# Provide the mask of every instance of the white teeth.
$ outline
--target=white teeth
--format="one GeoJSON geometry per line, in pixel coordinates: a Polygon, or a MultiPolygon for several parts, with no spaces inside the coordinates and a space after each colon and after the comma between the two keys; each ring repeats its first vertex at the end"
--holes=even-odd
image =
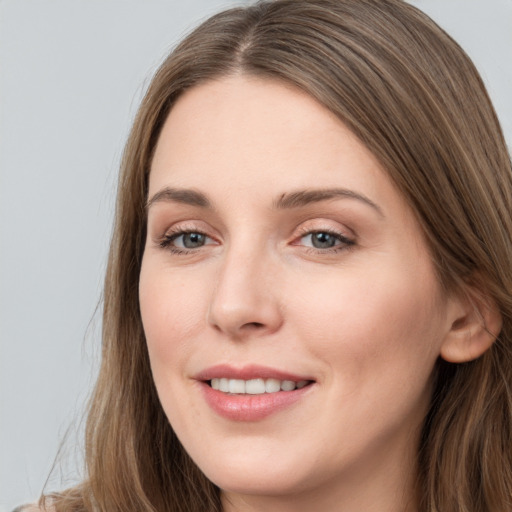
{"type": "Polygon", "coordinates": [[[246,392],[246,387],[245,382],[244,380],[236,379],[229,379],[229,392],[233,394],[242,394],[246,392]]]}
{"type": "Polygon", "coordinates": [[[270,378],[265,381],[265,392],[270,393],[276,392],[280,391],[281,387],[281,384],[279,380],[270,378]]]}
{"type": "Polygon", "coordinates": [[[291,391],[295,389],[295,381],[285,380],[281,382],[281,390],[284,391],[291,391]]]}
{"type": "Polygon", "coordinates": [[[265,393],[265,381],[262,379],[252,379],[245,382],[245,392],[248,394],[261,394],[265,393]]]}
{"type": "Polygon", "coordinates": [[[285,380],[281,381],[273,378],[265,379],[259,378],[247,380],[222,378],[213,378],[211,381],[211,386],[213,389],[232,394],[254,394],[275,393],[281,391],[291,391],[305,387],[310,382],[306,380],[298,381],[285,380]]]}
{"type": "Polygon", "coordinates": [[[219,381],[219,390],[225,392],[229,392],[229,379],[225,378],[220,378],[219,381]]]}

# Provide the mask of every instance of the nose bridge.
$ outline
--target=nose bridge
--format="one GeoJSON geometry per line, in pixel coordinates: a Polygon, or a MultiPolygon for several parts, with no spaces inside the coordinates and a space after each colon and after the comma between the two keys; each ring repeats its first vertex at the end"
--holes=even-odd
{"type": "Polygon", "coordinates": [[[278,329],[281,323],[281,316],[275,288],[271,284],[274,264],[263,243],[255,247],[254,240],[245,242],[241,240],[226,249],[213,291],[209,311],[209,322],[217,329],[233,337],[242,337],[252,333],[270,333],[278,329]]]}

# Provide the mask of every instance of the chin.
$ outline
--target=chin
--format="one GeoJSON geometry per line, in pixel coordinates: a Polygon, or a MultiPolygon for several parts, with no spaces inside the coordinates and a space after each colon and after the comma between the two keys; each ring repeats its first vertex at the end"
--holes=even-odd
{"type": "Polygon", "coordinates": [[[239,495],[281,496],[292,495],[300,492],[304,492],[306,488],[305,478],[295,472],[291,469],[275,470],[270,471],[252,470],[246,463],[244,468],[222,468],[211,473],[206,473],[206,476],[223,491],[239,495]]]}
{"type": "Polygon", "coordinates": [[[296,456],[292,460],[284,455],[280,455],[274,451],[264,455],[259,449],[254,453],[240,452],[235,456],[226,457],[221,453],[216,452],[216,458],[205,460],[200,457],[195,462],[204,473],[208,479],[224,491],[239,494],[274,496],[292,494],[305,489],[311,480],[304,472],[307,466],[304,461],[300,461],[296,456]]]}

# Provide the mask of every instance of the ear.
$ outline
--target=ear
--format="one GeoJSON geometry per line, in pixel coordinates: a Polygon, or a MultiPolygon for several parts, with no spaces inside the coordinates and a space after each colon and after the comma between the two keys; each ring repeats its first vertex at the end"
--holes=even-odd
{"type": "Polygon", "coordinates": [[[441,346],[440,355],[446,361],[454,363],[462,363],[476,359],[492,346],[502,327],[502,315],[491,296],[473,288],[466,288],[458,296],[450,298],[451,327],[441,346]]]}

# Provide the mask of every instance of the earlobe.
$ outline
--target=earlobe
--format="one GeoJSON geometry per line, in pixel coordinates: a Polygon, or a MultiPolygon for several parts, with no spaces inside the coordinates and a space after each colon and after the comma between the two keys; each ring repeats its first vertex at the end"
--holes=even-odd
{"type": "Polygon", "coordinates": [[[502,315],[492,298],[477,293],[473,290],[468,290],[462,298],[457,299],[457,307],[451,327],[444,340],[440,352],[441,357],[448,362],[459,363],[467,362],[478,358],[491,347],[501,330],[502,324],[502,315]]]}

